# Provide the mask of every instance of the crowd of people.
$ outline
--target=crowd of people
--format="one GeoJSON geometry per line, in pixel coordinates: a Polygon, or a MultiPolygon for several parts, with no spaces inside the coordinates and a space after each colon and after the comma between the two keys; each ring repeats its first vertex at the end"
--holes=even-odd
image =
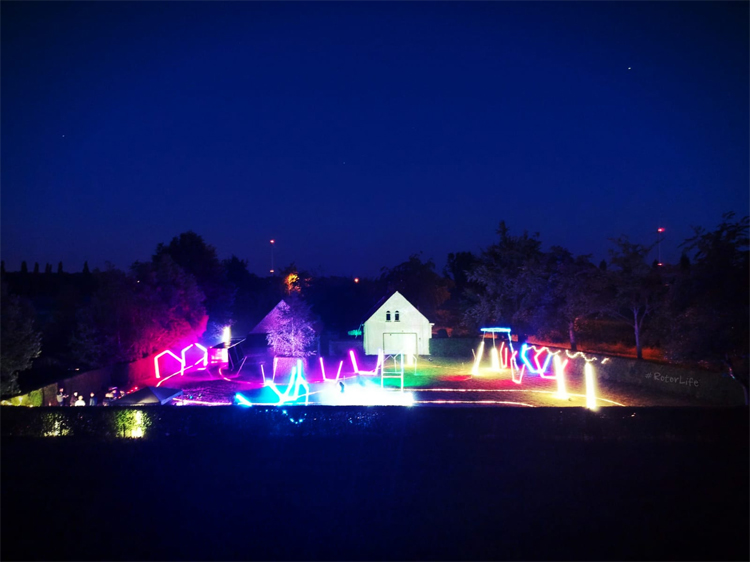
{"type": "Polygon", "coordinates": [[[99,406],[97,405],[107,406],[113,401],[123,396],[125,392],[111,387],[100,402],[95,393],[91,392],[89,396],[85,398],[84,393],[74,392],[72,397],[65,393],[64,388],[59,388],[56,398],[58,406],[99,406]]]}

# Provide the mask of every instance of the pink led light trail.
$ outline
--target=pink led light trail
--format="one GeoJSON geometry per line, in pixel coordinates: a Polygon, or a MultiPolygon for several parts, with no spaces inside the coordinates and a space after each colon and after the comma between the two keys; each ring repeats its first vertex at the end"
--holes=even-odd
{"type": "Polygon", "coordinates": [[[184,361],[179,357],[173,353],[169,350],[165,350],[154,358],[155,370],[155,375],[157,379],[160,379],[159,358],[166,354],[170,355],[179,362],[180,362],[181,368],[184,368],[184,361]]]}
{"type": "Polygon", "coordinates": [[[516,358],[518,354],[518,350],[512,350],[511,361],[511,371],[512,381],[517,384],[521,384],[525,373],[525,365],[519,370],[516,358]]]}
{"type": "Polygon", "coordinates": [[[338,381],[339,379],[343,364],[343,360],[341,360],[339,365],[335,381],[338,381]]]}
{"type": "Polygon", "coordinates": [[[349,354],[351,359],[352,364],[355,374],[359,374],[359,370],[356,361],[354,353],[354,350],[349,350],[349,354]]]}

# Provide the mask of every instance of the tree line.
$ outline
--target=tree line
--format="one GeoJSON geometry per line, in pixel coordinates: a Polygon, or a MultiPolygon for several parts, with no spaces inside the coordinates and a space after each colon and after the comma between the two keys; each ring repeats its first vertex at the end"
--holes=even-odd
{"type": "Polygon", "coordinates": [[[348,277],[315,275],[289,263],[277,276],[259,277],[249,272],[247,262],[235,256],[220,261],[216,249],[191,230],[175,237],[167,244],[158,244],[149,261],[137,261],[124,271],[111,266],[90,271],[86,262],[81,273],[66,273],[59,262],[56,275],[48,263],[43,274],[36,263],[31,273],[23,262],[20,272],[6,272],[4,262],[0,270],[2,281],[2,393],[17,392],[17,374],[34,366],[47,369],[90,368],[137,359],[168,347],[190,332],[205,330],[207,341],[218,340],[223,326],[232,325],[234,334],[246,335],[280,299],[302,300],[309,309],[318,328],[339,336],[359,326],[378,299],[398,290],[445,334],[473,336],[485,325],[508,325],[523,338],[534,336],[568,344],[575,351],[583,334],[589,340],[623,339],[635,346],[639,359],[645,345],[658,347],[669,360],[704,362],[722,366],[746,383],[748,328],[748,217],[737,219],[730,212],[712,232],[695,226],[693,235],[682,243],[683,256],[676,264],[660,264],[650,258],[653,247],[633,242],[624,236],[613,239],[609,257],[595,265],[589,255],[575,256],[559,245],[544,251],[538,233],[513,234],[503,221],[497,229],[497,239],[477,255],[466,251],[449,254],[445,268],[439,273],[433,261],[416,254],[394,267],[382,267],[380,276],[355,281],[348,277]],[[627,332],[612,332],[616,322],[627,332]]]}

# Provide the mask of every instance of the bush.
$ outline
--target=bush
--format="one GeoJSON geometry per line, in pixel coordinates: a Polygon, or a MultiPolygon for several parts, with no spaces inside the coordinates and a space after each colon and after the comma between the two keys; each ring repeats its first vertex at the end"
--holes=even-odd
{"type": "Polygon", "coordinates": [[[35,390],[29,393],[29,400],[28,404],[32,406],[39,407],[43,406],[43,390],[35,390]]]}
{"type": "Polygon", "coordinates": [[[472,351],[478,347],[481,338],[475,337],[473,338],[433,338],[429,340],[430,354],[437,357],[472,357],[472,351]]]}

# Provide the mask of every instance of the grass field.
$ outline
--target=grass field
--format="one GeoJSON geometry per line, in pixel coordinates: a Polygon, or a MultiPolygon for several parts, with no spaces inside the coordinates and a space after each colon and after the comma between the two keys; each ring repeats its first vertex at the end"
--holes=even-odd
{"type": "MultiPolygon", "coordinates": [[[[570,367],[566,382],[569,399],[557,398],[557,380],[525,374],[521,385],[513,382],[510,371],[492,372],[484,365],[477,376],[471,376],[472,362],[465,359],[438,357],[419,357],[415,367],[404,366],[404,389],[412,393],[417,404],[461,403],[478,405],[567,406],[586,406],[586,389],[581,366],[570,367]]],[[[186,404],[218,403],[223,404],[231,403],[235,394],[239,392],[253,403],[270,404],[279,400],[272,391],[263,387],[263,378],[259,362],[247,362],[239,374],[227,374],[214,371],[196,371],[165,381],[165,386],[183,389],[187,397],[186,404]]],[[[629,406],[689,406],[702,404],[694,399],[646,388],[603,380],[597,382],[597,404],[601,407],[624,405],[629,406]]],[[[349,358],[325,358],[328,377],[334,378],[339,362],[343,361],[341,377],[345,385],[357,385],[380,386],[380,377],[372,374],[355,374],[349,358]]],[[[320,391],[334,383],[323,384],[323,378],[317,363],[311,360],[311,368],[305,375],[311,387],[310,403],[321,403],[320,391]]],[[[361,373],[375,370],[376,357],[358,357],[358,367],[361,373]]],[[[400,388],[401,379],[384,379],[384,386],[391,389],[400,388]]],[[[278,373],[275,381],[282,389],[289,379],[289,374],[278,373]]],[[[400,371],[400,364],[394,366],[391,360],[387,368],[400,371]]],[[[264,368],[269,380],[272,373],[267,363],[264,368]]],[[[582,359],[571,360],[583,364],[582,359]]]]}

